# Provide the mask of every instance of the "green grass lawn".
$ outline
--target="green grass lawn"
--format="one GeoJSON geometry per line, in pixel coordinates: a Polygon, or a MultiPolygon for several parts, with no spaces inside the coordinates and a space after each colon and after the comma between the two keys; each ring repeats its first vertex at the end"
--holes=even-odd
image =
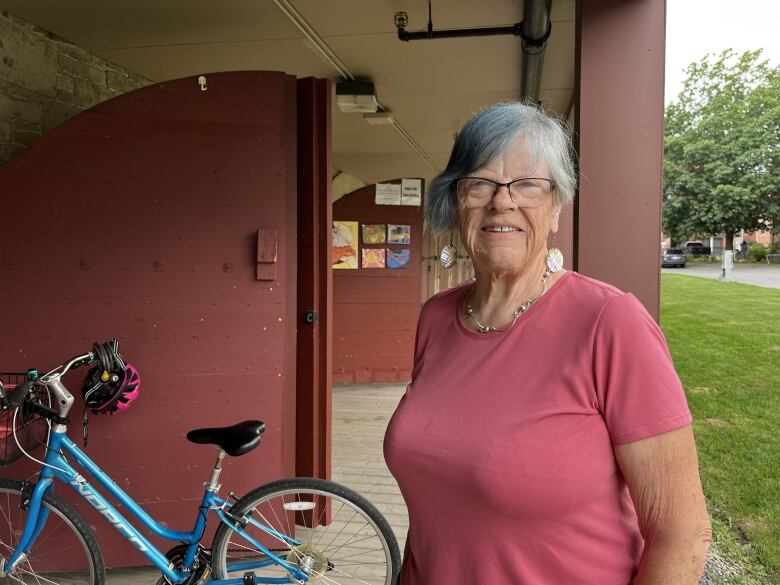
{"type": "Polygon", "coordinates": [[[693,414],[703,485],[716,526],[716,539],[725,541],[736,557],[761,562],[771,577],[780,582],[780,290],[663,273],[661,295],[661,321],[676,367],[685,387],[689,404],[693,414]],[[732,533],[718,537],[724,531],[732,533]]]}

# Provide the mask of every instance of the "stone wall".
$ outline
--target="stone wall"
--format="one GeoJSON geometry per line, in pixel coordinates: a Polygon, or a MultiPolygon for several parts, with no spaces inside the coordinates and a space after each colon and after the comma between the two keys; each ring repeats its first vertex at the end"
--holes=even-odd
{"type": "Polygon", "coordinates": [[[11,160],[42,135],[83,110],[112,97],[148,85],[150,81],[99,57],[49,32],[5,12],[0,12],[0,165],[11,160]]]}

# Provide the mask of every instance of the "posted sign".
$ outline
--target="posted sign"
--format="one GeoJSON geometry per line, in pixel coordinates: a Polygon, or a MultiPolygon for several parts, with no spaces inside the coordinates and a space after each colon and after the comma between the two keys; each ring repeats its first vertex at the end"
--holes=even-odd
{"type": "Polygon", "coordinates": [[[402,179],[401,190],[401,205],[416,206],[420,206],[422,202],[422,179],[402,179]]]}

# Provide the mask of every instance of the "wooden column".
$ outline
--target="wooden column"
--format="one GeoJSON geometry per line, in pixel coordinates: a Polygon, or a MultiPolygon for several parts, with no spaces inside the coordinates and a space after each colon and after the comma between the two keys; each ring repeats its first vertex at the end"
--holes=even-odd
{"type": "Polygon", "coordinates": [[[663,142],[665,0],[587,0],[577,4],[577,130],[581,175],[578,203],[574,210],[575,268],[581,273],[610,283],[635,294],[657,319],[659,308],[659,275],[663,142]]]}
{"type": "Polygon", "coordinates": [[[329,80],[306,78],[298,81],[298,267],[297,366],[296,475],[329,478],[331,474],[332,312],[331,227],[332,223],[331,92],[329,80]]]}

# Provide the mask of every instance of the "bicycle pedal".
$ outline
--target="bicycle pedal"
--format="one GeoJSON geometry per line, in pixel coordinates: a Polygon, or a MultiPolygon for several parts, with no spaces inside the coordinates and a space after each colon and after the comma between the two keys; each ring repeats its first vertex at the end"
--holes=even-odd
{"type": "Polygon", "coordinates": [[[254,572],[248,572],[243,575],[243,585],[256,585],[256,576],[254,572]]]}

